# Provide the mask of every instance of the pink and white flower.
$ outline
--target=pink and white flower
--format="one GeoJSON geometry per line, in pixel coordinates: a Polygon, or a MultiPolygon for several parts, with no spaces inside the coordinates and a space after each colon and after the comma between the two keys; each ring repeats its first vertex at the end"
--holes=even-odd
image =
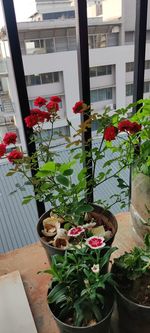
{"type": "Polygon", "coordinates": [[[102,248],[107,244],[104,242],[104,238],[103,237],[93,236],[91,237],[86,240],[86,243],[90,248],[95,249],[102,248]]]}
{"type": "Polygon", "coordinates": [[[72,237],[76,237],[80,235],[81,233],[85,232],[85,230],[82,226],[79,226],[71,228],[68,232],[68,236],[72,237]]]}
{"type": "Polygon", "coordinates": [[[99,273],[100,270],[99,265],[100,264],[94,264],[91,268],[91,269],[93,272],[94,273],[99,273]]]}

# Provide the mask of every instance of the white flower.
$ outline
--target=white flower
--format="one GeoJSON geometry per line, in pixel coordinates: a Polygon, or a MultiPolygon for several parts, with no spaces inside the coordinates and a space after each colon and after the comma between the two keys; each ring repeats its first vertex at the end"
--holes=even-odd
{"type": "Polygon", "coordinates": [[[94,264],[91,268],[91,269],[93,272],[94,273],[99,273],[100,268],[99,270],[99,264],[94,264]]]}

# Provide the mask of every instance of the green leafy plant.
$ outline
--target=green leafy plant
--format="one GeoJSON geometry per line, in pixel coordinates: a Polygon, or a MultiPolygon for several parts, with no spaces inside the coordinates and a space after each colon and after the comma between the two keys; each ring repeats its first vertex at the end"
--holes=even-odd
{"type": "Polygon", "coordinates": [[[150,305],[150,292],[149,288],[150,274],[150,234],[146,234],[144,241],[144,248],[138,247],[134,247],[128,254],[127,252],[118,258],[114,259],[114,262],[112,270],[114,277],[119,289],[127,296],[132,300],[138,303],[145,305],[150,305]]]}
{"type": "Polygon", "coordinates": [[[97,250],[91,250],[87,245],[79,249],[75,248],[66,252],[64,257],[58,255],[52,256],[52,264],[50,269],[43,272],[53,275],[51,289],[48,296],[48,301],[55,315],[58,311],[58,318],[66,323],[68,317],[69,319],[68,324],[76,326],[86,326],[99,321],[106,315],[110,306],[108,302],[112,305],[112,290],[114,283],[112,275],[110,272],[105,273],[106,269],[104,268],[108,265],[111,254],[115,251],[116,248],[105,247],[105,251],[101,249],[97,250]]]}

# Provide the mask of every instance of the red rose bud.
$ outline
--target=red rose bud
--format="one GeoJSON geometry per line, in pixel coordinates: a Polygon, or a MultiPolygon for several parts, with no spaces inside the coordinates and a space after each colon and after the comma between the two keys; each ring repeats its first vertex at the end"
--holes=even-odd
{"type": "Polygon", "coordinates": [[[118,129],[117,128],[113,126],[108,126],[110,127],[105,128],[104,133],[104,138],[106,141],[110,141],[115,140],[116,137],[118,133],[118,129]]]}
{"type": "Polygon", "coordinates": [[[3,157],[6,152],[6,145],[2,143],[0,145],[0,157],[1,159],[2,155],[3,157]]]}
{"type": "Polygon", "coordinates": [[[59,110],[59,106],[57,102],[51,101],[46,105],[46,107],[49,113],[50,112],[52,111],[57,112],[59,110]]]}
{"type": "Polygon", "coordinates": [[[74,113],[76,114],[84,112],[86,108],[85,107],[85,103],[84,105],[83,101],[80,101],[76,102],[76,103],[73,108],[72,108],[74,113]]]}
{"type": "Polygon", "coordinates": [[[14,144],[16,143],[17,136],[16,133],[12,132],[7,132],[9,133],[6,133],[3,139],[3,141],[5,145],[14,144]]]}
{"type": "Polygon", "coordinates": [[[45,105],[47,102],[47,100],[45,98],[41,97],[37,97],[34,101],[34,105],[37,106],[41,107],[45,105]]]}
{"type": "Polygon", "coordinates": [[[15,163],[16,160],[19,160],[23,158],[23,153],[18,150],[14,150],[10,152],[7,156],[8,159],[10,163],[15,163]]]}
{"type": "Polygon", "coordinates": [[[61,98],[58,96],[51,96],[50,99],[52,102],[59,103],[61,102],[61,98]]]}

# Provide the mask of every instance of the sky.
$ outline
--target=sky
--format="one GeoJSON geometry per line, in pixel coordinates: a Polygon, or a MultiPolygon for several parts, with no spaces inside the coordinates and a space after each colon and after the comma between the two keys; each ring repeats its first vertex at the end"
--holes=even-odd
{"type": "MultiPolygon", "coordinates": [[[[14,2],[16,17],[16,18],[18,22],[22,21],[26,21],[30,15],[31,15],[36,11],[35,0],[13,0],[14,2]]],[[[1,3],[0,4],[0,27],[4,25],[4,19],[2,10],[1,3]]]]}

